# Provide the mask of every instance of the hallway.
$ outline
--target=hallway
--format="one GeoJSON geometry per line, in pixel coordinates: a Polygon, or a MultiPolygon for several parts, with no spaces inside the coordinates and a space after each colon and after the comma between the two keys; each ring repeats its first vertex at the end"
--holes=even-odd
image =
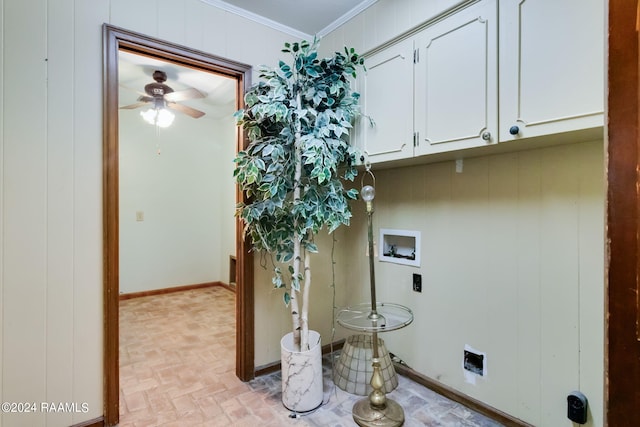
{"type": "MultiPolygon", "coordinates": [[[[120,301],[120,427],[166,426],[171,427],[215,426],[277,427],[287,425],[324,427],[355,426],[351,414],[352,405],[362,396],[351,395],[335,387],[331,378],[330,356],[325,357],[325,404],[315,412],[294,420],[280,402],[280,372],[275,373],[244,383],[235,376],[234,362],[235,328],[235,294],[223,286],[120,301]]],[[[401,376],[399,387],[389,395],[405,409],[405,427],[430,426],[443,426],[492,427],[501,425],[401,376]]]]}

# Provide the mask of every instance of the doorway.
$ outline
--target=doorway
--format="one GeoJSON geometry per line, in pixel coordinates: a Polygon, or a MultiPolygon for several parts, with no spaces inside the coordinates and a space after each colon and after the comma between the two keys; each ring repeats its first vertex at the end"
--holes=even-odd
{"type": "Polygon", "coordinates": [[[133,53],[120,49],[118,62],[119,88],[119,289],[120,299],[228,283],[228,258],[235,255],[234,215],[235,209],[235,184],[233,176],[235,149],[236,79],[133,53]],[[155,122],[154,113],[159,113],[164,121],[155,122]]]}
{"type": "MultiPolygon", "coordinates": [[[[236,109],[241,107],[243,96],[250,85],[250,66],[156,39],[106,24],[103,27],[104,58],[103,79],[104,84],[103,137],[103,228],[104,322],[104,377],[105,425],[116,425],[119,420],[119,311],[120,276],[119,251],[120,243],[119,198],[119,105],[118,56],[121,51],[148,57],[201,71],[235,79],[236,109]]],[[[253,261],[249,248],[250,243],[242,240],[242,229],[236,220],[235,232],[236,282],[236,375],[244,382],[254,377],[253,279],[253,261]]],[[[246,141],[240,129],[236,131],[236,152],[246,146],[246,141]]],[[[236,189],[236,201],[242,201],[243,194],[236,189]]]]}

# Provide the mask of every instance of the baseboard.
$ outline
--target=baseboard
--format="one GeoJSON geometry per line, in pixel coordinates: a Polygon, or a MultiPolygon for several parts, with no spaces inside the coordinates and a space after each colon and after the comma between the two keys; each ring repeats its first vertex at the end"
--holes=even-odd
{"type": "MultiPolygon", "coordinates": [[[[281,362],[277,361],[256,368],[254,375],[256,377],[267,375],[281,370],[281,362]]],[[[332,343],[322,346],[322,354],[325,355],[338,350],[341,350],[345,343],[345,339],[341,339],[332,343]]]]}
{"type": "Polygon", "coordinates": [[[104,427],[105,425],[103,416],[90,420],[84,421],[84,422],[72,425],[71,427],[104,427]]]}
{"type": "Polygon", "coordinates": [[[322,354],[325,355],[333,352],[342,349],[346,341],[345,339],[341,339],[339,340],[334,342],[326,345],[322,347],[322,354]]]}
{"type": "MultiPolygon", "coordinates": [[[[403,364],[394,363],[394,367],[397,373],[410,379],[417,383],[469,408],[499,422],[507,427],[534,427],[534,426],[488,405],[439,382],[423,375],[403,364]]],[[[258,367],[255,371],[255,377],[266,375],[279,371],[282,367],[279,361],[258,367]]],[[[332,344],[328,344],[322,347],[322,351],[323,355],[342,349],[346,339],[342,339],[332,344]]]]}
{"type": "Polygon", "coordinates": [[[196,284],[179,286],[161,289],[137,292],[132,293],[120,294],[119,299],[120,301],[125,300],[142,297],[158,295],[172,293],[218,286],[223,287],[235,293],[235,288],[228,285],[219,281],[215,282],[211,282],[196,284]]]}
{"type": "Polygon", "coordinates": [[[274,362],[256,367],[254,375],[256,377],[258,377],[270,374],[281,370],[281,364],[278,360],[278,362],[274,362]]]}
{"type": "Polygon", "coordinates": [[[534,426],[503,412],[437,381],[425,376],[406,366],[398,363],[394,363],[394,367],[397,373],[406,377],[421,385],[430,389],[442,395],[490,418],[499,422],[508,427],[534,427],[534,426]]]}

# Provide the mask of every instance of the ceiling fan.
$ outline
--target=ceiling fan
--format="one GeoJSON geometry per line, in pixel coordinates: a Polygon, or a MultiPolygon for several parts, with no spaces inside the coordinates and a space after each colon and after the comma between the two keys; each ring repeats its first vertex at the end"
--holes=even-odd
{"type": "MultiPolygon", "coordinates": [[[[151,111],[155,113],[157,118],[159,112],[168,108],[181,112],[195,118],[199,118],[205,115],[205,113],[194,108],[179,103],[177,102],[192,99],[204,98],[206,95],[200,91],[194,88],[190,88],[183,90],[175,91],[169,86],[164,83],[167,79],[166,73],[160,70],[155,70],[153,73],[154,82],[145,85],[145,94],[140,93],[136,103],[120,107],[120,109],[135,109],[146,105],[151,104],[151,111]]],[[[141,112],[146,121],[145,112],[141,112]]]]}

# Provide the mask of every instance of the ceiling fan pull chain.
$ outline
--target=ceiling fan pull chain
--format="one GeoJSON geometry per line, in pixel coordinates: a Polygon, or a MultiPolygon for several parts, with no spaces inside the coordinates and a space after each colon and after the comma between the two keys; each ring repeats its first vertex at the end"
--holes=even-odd
{"type": "Polygon", "coordinates": [[[160,140],[159,135],[160,137],[160,128],[157,124],[155,127],[156,135],[156,143],[157,155],[159,156],[161,155],[160,140]]]}

